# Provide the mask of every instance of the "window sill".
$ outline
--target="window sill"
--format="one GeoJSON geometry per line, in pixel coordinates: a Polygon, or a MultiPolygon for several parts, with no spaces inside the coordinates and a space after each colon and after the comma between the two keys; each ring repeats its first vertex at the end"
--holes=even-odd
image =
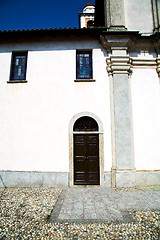
{"type": "Polygon", "coordinates": [[[74,82],[95,82],[97,80],[91,79],[75,79],[74,82]]]}
{"type": "Polygon", "coordinates": [[[7,83],[12,83],[10,84],[15,83],[27,83],[29,81],[23,80],[9,80],[11,81],[7,81],[7,83]]]}

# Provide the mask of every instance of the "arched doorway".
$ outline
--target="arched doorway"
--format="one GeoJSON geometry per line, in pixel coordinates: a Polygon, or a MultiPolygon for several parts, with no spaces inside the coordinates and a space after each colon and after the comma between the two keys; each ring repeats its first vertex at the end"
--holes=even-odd
{"type": "MultiPolygon", "coordinates": [[[[104,131],[102,122],[98,116],[93,113],[89,112],[81,112],[72,117],[70,121],[69,126],[69,186],[72,187],[77,187],[80,185],[75,185],[74,182],[74,147],[75,135],[85,135],[83,136],[90,135],[98,135],[99,147],[99,182],[101,182],[97,185],[103,186],[105,185],[104,170],[104,135],[103,137],[104,131]],[[94,120],[94,124],[92,126],[91,123],[92,121],[88,121],[88,125],[86,124],[85,117],[89,117],[93,119],[94,120]],[[80,126],[81,124],[81,127],[77,127],[80,126]]],[[[87,184],[86,184],[82,186],[87,186],[87,184]]],[[[93,184],[96,185],[98,184],[93,184]]]]}
{"type": "Polygon", "coordinates": [[[88,116],[84,116],[82,117],[78,118],[73,127],[74,136],[73,140],[74,144],[73,145],[74,165],[73,169],[74,173],[74,185],[100,185],[100,174],[99,153],[99,133],[98,135],[99,128],[97,122],[92,118],[88,116]]]}

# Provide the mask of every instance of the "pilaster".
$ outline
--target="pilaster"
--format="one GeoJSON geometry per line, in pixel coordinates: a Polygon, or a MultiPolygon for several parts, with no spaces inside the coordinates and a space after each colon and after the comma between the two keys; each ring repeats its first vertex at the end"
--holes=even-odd
{"type": "Polygon", "coordinates": [[[104,1],[105,9],[105,26],[110,30],[114,31],[121,30],[126,30],[125,25],[125,19],[124,4],[124,0],[106,0],[104,1]]]}
{"type": "Polygon", "coordinates": [[[122,188],[123,187],[135,187],[135,170],[134,157],[133,144],[132,121],[132,111],[130,82],[131,68],[131,62],[130,57],[127,53],[127,43],[126,39],[120,39],[117,47],[115,42],[110,39],[110,36],[106,36],[103,44],[110,53],[106,60],[107,64],[107,69],[110,79],[110,94],[111,98],[112,128],[112,151],[113,155],[112,166],[112,187],[122,188]]]}
{"type": "Polygon", "coordinates": [[[160,30],[160,1],[158,0],[152,0],[152,6],[153,18],[154,32],[159,32],[160,30]]]}

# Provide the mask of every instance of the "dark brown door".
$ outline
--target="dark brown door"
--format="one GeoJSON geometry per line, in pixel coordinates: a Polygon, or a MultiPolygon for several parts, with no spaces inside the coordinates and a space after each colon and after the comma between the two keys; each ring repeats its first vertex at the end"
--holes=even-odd
{"type": "Polygon", "coordinates": [[[77,134],[75,135],[74,136],[74,184],[77,185],[98,185],[100,184],[99,163],[99,135],[97,134],[77,134]]]}

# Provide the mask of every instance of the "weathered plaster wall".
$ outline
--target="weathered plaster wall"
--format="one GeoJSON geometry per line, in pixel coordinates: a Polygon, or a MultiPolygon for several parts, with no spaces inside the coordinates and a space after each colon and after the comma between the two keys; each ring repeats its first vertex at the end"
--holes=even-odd
{"type": "Polygon", "coordinates": [[[71,41],[69,38],[64,42],[60,39],[55,40],[55,42],[33,43],[5,45],[0,47],[0,124],[1,131],[0,138],[0,170],[34,171],[69,172],[69,136],[68,129],[69,123],[73,116],[81,112],[91,112],[98,116],[102,121],[104,128],[104,133],[105,171],[110,171],[112,163],[111,150],[110,105],[109,80],[106,70],[105,53],[98,41],[94,40],[86,41],[79,39],[71,41]],[[93,76],[96,81],[92,82],[79,83],[74,81],[76,77],[76,49],[93,49],[93,76]],[[8,84],[10,72],[11,52],[17,50],[28,50],[27,79],[28,83],[8,84]]]}
{"type": "Polygon", "coordinates": [[[159,79],[157,74],[156,69],[149,68],[139,69],[137,68],[133,70],[133,74],[131,78],[132,101],[133,109],[133,116],[134,138],[135,164],[137,170],[160,170],[160,162],[159,158],[160,154],[160,147],[159,143],[160,135],[160,127],[159,123],[160,117],[160,88],[159,79]]]}
{"type": "Polygon", "coordinates": [[[126,26],[129,31],[139,31],[142,33],[152,33],[153,31],[153,22],[152,9],[151,0],[124,0],[125,10],[125,18],[126,26]]]}

